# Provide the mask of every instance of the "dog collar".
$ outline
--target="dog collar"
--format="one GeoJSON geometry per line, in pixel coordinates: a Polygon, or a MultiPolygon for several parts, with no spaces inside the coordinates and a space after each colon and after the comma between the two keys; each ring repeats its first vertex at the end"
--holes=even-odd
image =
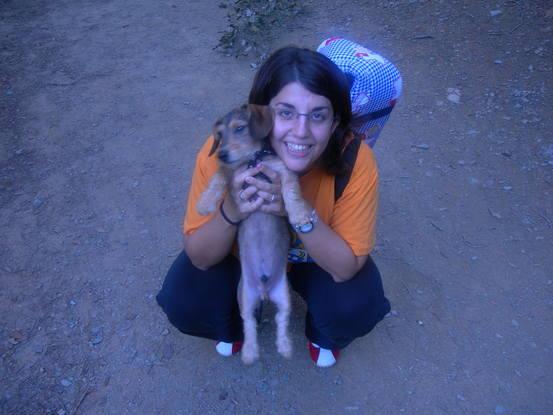
{"type": "Polygon", "coordinates": [[[254,167],[267,156],[274,156],[275,154],[274,150],[271,148],[265,148],[261,150],[260,150],[255,153],[253,157],[248,163],[248,168],[252,168],[254,167]]]}

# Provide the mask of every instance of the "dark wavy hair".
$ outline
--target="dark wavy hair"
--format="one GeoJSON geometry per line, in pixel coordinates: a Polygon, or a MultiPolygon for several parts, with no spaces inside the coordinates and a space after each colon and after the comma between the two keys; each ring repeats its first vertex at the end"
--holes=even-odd
{"type": "Polygon", "coordinates": [[[283,87],[292,82],[298,82],[312,93],[326,97],[331,102],[333,111],[339,122],[319,160],[323,169],[327,172],[334,175],[341,174],[347,168],[342,158],[342,151],[345,145],[345,141],[350,131],[351,112],[350,87],[348,80],[343,72],[329,59],[325,56],[312,50],[290,46],[279,49],[268,58],[259,69],[254,79],[249,96],[249,104],[269,105],[270,100],[280,92],[283,87]]]}

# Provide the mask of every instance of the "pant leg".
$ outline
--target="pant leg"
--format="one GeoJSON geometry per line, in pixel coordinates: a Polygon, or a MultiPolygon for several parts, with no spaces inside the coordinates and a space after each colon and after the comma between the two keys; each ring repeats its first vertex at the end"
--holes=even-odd
{"type": "Polygon", "coordinates": [[[289,278],[292,288],[300,294],[307,304],[306,327],[306,335],[308,339],[324,348],[333,349],[342,349],[352,342],[356,338],[363,336],[372,330],[384,317],[390,310],[390,304],[384,293],[380,273],[370,257],[355,277],[343,283],[336,283],[328,273],[314,263],[295,264],[289,274],[289,278]]]}
{"type": "Polygon", "coordinates": [[[162,287],[156,298],[159,305],[166,314],[171,324],[184,333],[190,335],[229,342],[237,341],[243,339],[242,321],[237,300],[237,290],[240,274],[240,262],[231,255],[204,272],[194,266],[184,251],[175,260],[168,272],[162,287]]]}

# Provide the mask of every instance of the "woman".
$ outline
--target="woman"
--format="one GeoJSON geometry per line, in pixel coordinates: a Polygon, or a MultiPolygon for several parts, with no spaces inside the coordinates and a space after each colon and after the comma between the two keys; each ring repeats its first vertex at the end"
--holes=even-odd
{"type": "MultiPolygon", "coordinates": [[[[348,174],[349,180],[340,197],[335,201],[335,179],[349,169],[343,158],[343,149],[353,136],[349,128],[351,109],[348,80],[336,65],[320,53],[294,47],[279,49],[261,66],[254,80],[249,99],[250,104],[268,105],[273,109],[275,117],[269,143],[288,168],[299,175],[303,198],[317,212],[306,232],[295,235],[290,257],[296,262],[288,273],[291,286],[307,303],[306,332],[311,357],[318,366],[327,367],[335,363],[340,351],[355,339],[368,333],[391,309],[383,291],[380,274],[369,254],[374,245],[378,176],[373,154],[366,144],[360,144],[355,161],[348,174]]],[[[231,254],[237,231],[236,224],[257,209],[279,215],[286,215],[282,201],[278,174],[263,165],[237,172],[223,203],[224,208],[207,217],[200,216],[195,209],[196,202],[217,167],[215,157],[207,157],[212,141],[211,137],[199,152],[194,172],[184,224],[184,250],[171,267],[157,299],[172,324],[184,333],[217,340],[216,350],[223,355],[231,355],[240,349],[243,335],[236,294],[240,271],[239,260],[231,254]],[[271,183],[253,178],[260,171],[271,179],[271,183]]]]}

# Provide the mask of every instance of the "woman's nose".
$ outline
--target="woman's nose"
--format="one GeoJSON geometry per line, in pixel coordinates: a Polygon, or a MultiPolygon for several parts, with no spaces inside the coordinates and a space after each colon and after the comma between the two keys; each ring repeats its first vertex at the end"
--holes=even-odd
{"type": "Polygon", "coordinates": [[[299,137],[306,137],[309,133],[309,122],[308,117],[304,116],[301,116],[304,114],[300,114],[294,121],[294,133],[299,137]]]}

